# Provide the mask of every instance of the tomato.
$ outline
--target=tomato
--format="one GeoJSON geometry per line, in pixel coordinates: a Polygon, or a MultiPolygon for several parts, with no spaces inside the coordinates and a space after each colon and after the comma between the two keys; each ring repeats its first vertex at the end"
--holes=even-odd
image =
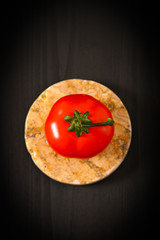
{"type": "MultiPolygon", "coordinates": [[[[94,123],[99,123],[106,122],[108,118],[113,121],[111,113],[107,107],[99,101],[93,97],[89,95],[85,94],[71,94],[73,95],[68,95],[61,98],[53,105],[49,114],[46,120],[45,127],[45,132],[48,143],[52,147],[54,151],[61,155],[66,157],[83,158],[89,158],[94,156],[103,151],[107,146],[111,140],[113,136],[114,132],[114,126],[107,125],[103,126],[94,126],[94,123]],[[84,131],[77,137],[77,132],[73,129],[69,132],[69,128],[70,124],[66,119],[65,121],[65,116],[69,116],[73,117],[77,113],[78,113],[82,118],[83,114],[89,118],[83,122],[93,122],[88,124],[93,125],[93,126],[88,128],[84,127],[84,131]]],[[[75,120],[71,121],[74,122],[75,120]]]]}

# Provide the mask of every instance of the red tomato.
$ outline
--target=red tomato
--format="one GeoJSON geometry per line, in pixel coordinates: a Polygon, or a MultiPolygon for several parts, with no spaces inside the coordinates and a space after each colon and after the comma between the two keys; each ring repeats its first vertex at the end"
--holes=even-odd
{"type": "Polygon", "coordinates": [[[54,104],[49,114],[45,124],[45,132],[47,140],[50,146],[59,154],[66,157],[83,158],[87,158],[92,157],[103,151],[107,146],[111,140],[113,136],[114,132],[114,126],[108,126],[89,127],[89,133],[84,133],[84,131],[80,137],[76,137],[76,132],[70,132],[66,129],[71,125],[66,121],[64,120],[64,116],[73,116],[73,111],[76,110],[82,114],[89,110],[88,119],[92,120],[92,123],[106,122],[108,117],[112,119],[111,113],[107,107],[99,101],[89,95],[83,94],[74,94],[72,95],[68,95],[61,98],[54,104]]]}

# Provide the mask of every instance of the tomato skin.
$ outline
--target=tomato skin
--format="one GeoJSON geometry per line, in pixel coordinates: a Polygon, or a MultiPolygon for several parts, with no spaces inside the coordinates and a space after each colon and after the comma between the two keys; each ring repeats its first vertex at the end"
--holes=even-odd
{"type": "Polygon", "coordinates": [[[103,151],[107,146],[111,140],[113,136],[114,132],[114,126],[109,126],[89,127],[89,134],[84,133],[79,137],[76,136],[76,132],[68,132],[67,128],[68,128],[70,124],[64,120],[64,116],[73,116],[73,111],[76,110],[82,114],[89,110],[89,114],[88,118],[92,120],[92,123],[105,122],[107,121],[107,118],[112,118],[111,112],[109,110],[105,105],[91,96],[86,94],[71,94],[73,95],[68,95],[61,98],[54,104],[46,120],[45,127],[45,132],[47,140],[50,146],[59,154],[66,157],[83,158],[89,158],[94,156],[103,151]]]}

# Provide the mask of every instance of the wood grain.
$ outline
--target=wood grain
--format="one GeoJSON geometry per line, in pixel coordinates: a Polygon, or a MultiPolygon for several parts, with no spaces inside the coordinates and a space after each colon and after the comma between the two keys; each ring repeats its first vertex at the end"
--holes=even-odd
{"type": "Polygon", "coordinates": [[[6,238],[11,234],[18,239],[26,238],[45,239],[100,239],[104,236],[109,239],[115,239],[122,237],[126,239],[148,236],[153,236],[157,229],[152,230],[152,226],[156,223],[155,219],[158,205],[156,201],[157,183],[157,157],[155,149],[158,144],[155,140],[153,128],[150,121],[152,113],[158,112],[159,96],[157,85],[156,59],[157,53],[156,26],[155,15],[151,17],[153,8],[134,4],[112,6],[92,2],[91,4],[82,1],[76,2],[69,1],[61,5],[61,1],[48,6],[39,4],[34,6],[26,3],[25,7],[16,8],[16,4],[3,8],[5,15],[3,19],[1,53],[3,71],[1,75],[3,81],[1,93],[4,104],[2,119],[5,123],[1,126],[3,135],[3,157],[1,157],[1,172],[2,182],[1,206],[3,210],[1,214],[2,222],[2,232],[6,238]],[[117,171],[104,180],[89,186],[72,186],[59,183],[45,176],[32,162],[25,146],[24,135],[25,118],[32,103],[46,87],[63,80],[72,78],[91,79],[112,89],[120,98],[126,107],[131,118],[133,130],[132,144],[126,158],[117,171]]]}

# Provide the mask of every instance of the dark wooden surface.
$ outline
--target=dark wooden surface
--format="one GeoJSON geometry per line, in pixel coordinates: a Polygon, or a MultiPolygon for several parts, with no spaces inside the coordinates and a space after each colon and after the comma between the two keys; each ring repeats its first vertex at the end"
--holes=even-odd
{"type": "Polygon", "coordinates": [[[11,235],[19,239],[30,238],[39,239],[103,239],[117,239],[121,237],[128,239],[139,236],[148,236],[157,231],[154,226],[158,210],[157,199],[158,180],[156,171],[158,161],[156,151],[158,144],[154,143],[156,128],[159,121],[155,120],[156,116],[155,112],[159,103],[157,73],[157,26],[156,7],[144,6],[138,6],[131,3],[123,6],[114,6],[95,3],[75,2],[55,3],[51,5],[35,5],[29,4],[22,6],[14,4],[9,7],[5,6],[1,11],[4,13],[1,18],[2,30],[1,58],[2,62],[1,67],[3,113],[1,117],[4,122],[1,126],[3,135],[1,140],[3,148],[1,162],[2,191],[1,220],[5,236],[11,235]],[[46,176],[35,166],[26,149],[24,139],[24,126],[25,118],[30,106],[43,90],[54,83],[68,78],[80,78],[94,80],[105,85],[114,91],[121,99],[127,108],[131,118],[133,135],[130,149],[122,165],[110,176],[104,180],[95,184],[86,186],[73,186],[62,184],[52,180],[46,176]]]}

